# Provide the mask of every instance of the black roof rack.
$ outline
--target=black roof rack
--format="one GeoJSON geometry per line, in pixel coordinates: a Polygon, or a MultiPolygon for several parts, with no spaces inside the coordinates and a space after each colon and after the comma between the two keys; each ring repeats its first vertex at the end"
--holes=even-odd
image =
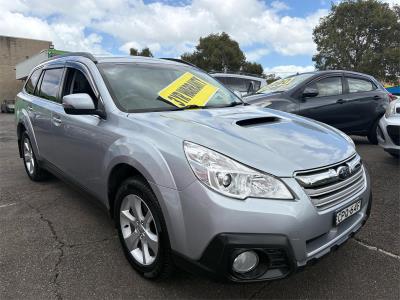
{"type": "Polygon", "coordinates": [[[65,57],[78,56],[84,57],[89,59],[95,63],[96,64],[98,62],[96,58],[90,53],[86,52],[70,52],[63,54],[54,56],[50,58],[49,58],[48,62],[49,61],[53,59],[65,57]]]}
{"type": "Polygon", "coordinates": [[[197,66],[191,63],[181,59],[177,58],[160,58],[164,60],[168,60],[178,62],[183,64],[190,65],[190,66],[198,68],[197,66]]]}

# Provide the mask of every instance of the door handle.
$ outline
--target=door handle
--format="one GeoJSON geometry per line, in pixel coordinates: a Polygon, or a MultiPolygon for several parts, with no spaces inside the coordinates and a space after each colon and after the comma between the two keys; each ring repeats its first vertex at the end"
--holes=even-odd
{"type": "Polygon", "coordinates": [[[336,103],[341,104],[348,102],[346,101],[348,100],[340,99],[336,101],[336,103]]]}
{"type": "Polygon", "coordinates": [[[61,118],[57,115],[56,115],[52,117],[52,121],[55,126],[60,126],[62,122],[61,118]]]}
{"type": "Polygon", "coordinates": [[[378,95],[376,95],[372,98],[375,100],[379,100],[382,98],[378,95]]]}

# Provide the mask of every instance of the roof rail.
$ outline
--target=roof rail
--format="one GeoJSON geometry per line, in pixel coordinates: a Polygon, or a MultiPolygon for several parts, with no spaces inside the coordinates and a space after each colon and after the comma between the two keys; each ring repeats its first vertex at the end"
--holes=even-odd
{"type": "Polygon", "coordinates": [[[50,60],[64,57],[79,56],[84,57],[89,59],[96,64],[98,62],[96,58],[90,53],[86,52],[70,52],[63,54],[54,56],[48,59],[47,61],[51,61],[50,60]]]}
{"type": "Polygon", "coordinates": [[[160,58],[164,60],[168,60],[178,62],[183,64],[190,65],[190,66],[198,68],[197,66],[191,63],[181,59],[177,58],[160,58]]]}

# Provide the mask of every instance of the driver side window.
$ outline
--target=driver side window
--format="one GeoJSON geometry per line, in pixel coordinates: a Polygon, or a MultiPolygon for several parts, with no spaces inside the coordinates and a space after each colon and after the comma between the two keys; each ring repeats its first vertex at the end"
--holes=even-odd
{"type": "Polygon", "coordinates": [[[80,70],[72,68],[67,68],[66,81],[63,92],[63,96],[67,95],[72,94],[84,93],[89,95],[92,99],[94,103],[96,108],[97,108],[98,101],[96,96],[87,78],[86,77],[80,70]]]}
{"type": "Polygon", "coordinates": [[[318,94],[315,98],[322,97],[340,95],[343,93],[342,82],[342,77],[338,76],[334,77],[331,77],[325,78],[315,82],[311,83],[308,87],[318,90],[318,94]]]}

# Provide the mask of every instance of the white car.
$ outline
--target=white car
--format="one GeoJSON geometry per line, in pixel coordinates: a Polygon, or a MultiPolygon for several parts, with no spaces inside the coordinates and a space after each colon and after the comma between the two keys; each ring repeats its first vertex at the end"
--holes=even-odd
{"type": "Polygon", "coordinates": [[[400,99],[396,99],[390,103],[385,114],[381,119],[377,128],[377,133],[379,145],[383,147],[386,152],[399,159],[400,153],[400,99]]]}
{"type": "Polygon", "coordinates": [[[246,96],[251,95],[258,91],[261,88],[267,85],[266,79],[252,75],[241,74],[235,73],[211,73],[210,75],[218,80],[226,86],[233,91],[240,93],[241,96],[246,96]]]}

